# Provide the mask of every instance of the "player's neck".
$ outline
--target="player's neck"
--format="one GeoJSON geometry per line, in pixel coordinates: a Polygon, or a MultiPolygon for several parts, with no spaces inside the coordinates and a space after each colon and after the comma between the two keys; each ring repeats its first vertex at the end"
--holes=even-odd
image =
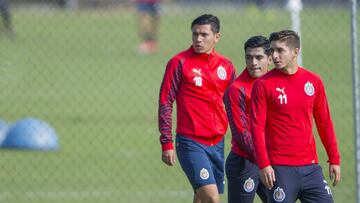
{"type": "Polygon", "coordinates": [[[282,71],[282,72],[288,75],[292,75],[296,73],[297,72],[299,68],[297,63],[294,63],[290,64],[286,67],[280,70],[282,71]]]}

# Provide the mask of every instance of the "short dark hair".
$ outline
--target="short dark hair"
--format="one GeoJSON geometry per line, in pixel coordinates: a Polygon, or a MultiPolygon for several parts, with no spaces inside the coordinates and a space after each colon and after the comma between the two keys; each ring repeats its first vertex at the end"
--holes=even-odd
{"type": "Polygon", "coordinates": [[[294,31],[290,30],[281,30],[283,31],[275,32],[271,33],[269,38],[270,42],[275,41],[281,41],[286,42],[286,43],[288,46],[292,46],[294,48],[300,48],[300,38],[298,34],[294,31]]]}
{"type": "Polygon", "coordinates": [[[268,56],[269,56],[271,52],[270,49],[270,42],[266,37],[260,35],[256,36],[252,36],[245,42],[244,47],[245,52],[247,48],[256,48],[260,47],[264,49],[264,53],[268,56]]]}
{"type": "Polygon", "coordinates": [[[219,18],[211,14],[205,14],[198,17],[194,20],[193,21],[191,25],[191,29],[196,25],[203,25],[210,24],[211,26],[211,30],[215,33],[219,33],[220,31],[220,23],[219,18]]]}

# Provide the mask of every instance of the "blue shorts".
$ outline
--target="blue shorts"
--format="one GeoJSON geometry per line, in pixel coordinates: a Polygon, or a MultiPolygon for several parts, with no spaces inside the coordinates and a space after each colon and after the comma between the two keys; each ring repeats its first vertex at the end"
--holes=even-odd
{"type": "Polygon", "coordinates": [[[226,173],[228,184],[228,203],[252,203],[255,197],[255,193],[257,193],[263,202],[266,202],[267,197],[269,193],[269,191],[261,182],[259,178],[259,170],[258,166],[247,159],[240,156],[231,151],[228,156],[226,160],[226,166],[225,164],[226,173]]]}
{"type": "Polygon", "coordinates": [[[185,137],[181,135],[176,135],[176,151],[179,162],[182,168],[189,180],[195,192],[199,188],[206,185],[212,184],[216,184],[220,195],[224,192],[224,140],[213,146],[204,145],[197,142],[189,138],[185,137]]]}
{"type": "Polygon", "coordinates": [[[148,13],[152,15],[158,15],[159,11],[159,4],[157,3],[151,3],[139,2],[137,5],[137,9],[139,12],[148,13]]]}
{"type": "Polygon", "coordinates": [[[275,170],[276,181],[273,188],[271,190],[270,201],[275,203],[279,202],[294,203],[298,198],[303,203],[333,203],[332,194],[330,188],[324,178],[321,167],[317,164],[311,164],[313,165],[301,166],[297,167],[291,166],[273,166],[274,172],[275,170]]]}

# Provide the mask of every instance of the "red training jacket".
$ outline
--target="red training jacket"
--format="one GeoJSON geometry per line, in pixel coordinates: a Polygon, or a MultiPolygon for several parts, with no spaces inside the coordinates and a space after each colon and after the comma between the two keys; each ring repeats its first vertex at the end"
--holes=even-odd
{"type": "Polygon", "coordinates": [[[209,54],[196,54],[192,47],[177,54],[168,62],[161,86],[159,100],[159,110],[158,114],[159,130],[161,134],[160,139],[162,146],[162,150],[166,150],[173,149],[172,128],[172,110],[173,103],[176,99],[177,115],[177,126],[176,133],[186,136],[203,144],[212,145],[221,141],[227,129],[228,122],[223,102],[223,96],[225,91],[235,76],[235,70],[231,61],[223,56],[214,51],[209,54]]]}
{"type": "Polygon", "coordinates": [[[292,75],[286,74],[276,69],[271,70],[265,75],[255,81],[252,92],[251,99],[251,130],[253,137],[257,161],[260,169],[273,165],[299,166],[313,164],[318,162],[315,139],[312,131],[314,117],[319,135],[329,158],[328,163],[335,165],[340,165],[340,157],[333,125],[330,114],[324,86],[319,76],[299,66],[298,71],[292,75]]]}
{"type": "Polygon", "coordinates": [[[231,85],[225,97],[225,101],[226,109],[228,117],[232,135],[232,139],[231,141],[232,145],[231,150],[237,155],[248,159],[255,162],[254,152],[254,148],[251,134],[250,129],[250,97],[252,89],[253,84],[256,78],[251,77],[246,67],[239,76],[231,85]]]}

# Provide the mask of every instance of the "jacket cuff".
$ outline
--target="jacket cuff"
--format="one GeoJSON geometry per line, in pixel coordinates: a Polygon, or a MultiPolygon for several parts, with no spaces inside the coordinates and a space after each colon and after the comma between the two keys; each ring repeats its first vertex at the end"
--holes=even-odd
{"type": "Polygon", "coordinates": [[[171,142],[166,143],[162,144],[162,151],[171,150],[175,149],[174,148],[173,143],[171,142]]]}
{"type": "Polygon", "coordinates": [[[327,162],[331,165],[340,165],[340,160],[328,160],[327,162]]]}
{"type": "Polygon", "coordinates": [[[270,162],[268,161],[262,161],[260,164],[258,161],[258,166],[260,170],[267,167],[268,166],[270,166],[270,162]]]}

